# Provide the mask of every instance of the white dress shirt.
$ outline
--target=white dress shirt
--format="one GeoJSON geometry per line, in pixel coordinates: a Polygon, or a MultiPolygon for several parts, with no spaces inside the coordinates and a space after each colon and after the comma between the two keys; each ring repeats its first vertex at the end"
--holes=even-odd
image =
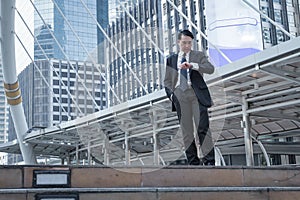
{"type": "MultiPolygon", "coordinates": [[[[179,66],[181,65],[182,57],[183,59],[184,52],[180,51],[178,54],[177,66],[178,70],[178,78],[177,82],[175,86],[175,88],[179,86],[180,82],[181,74],[179,66]]],[[[199,67],[198,63],[189,63],[193,66],[192,67],[191,69],[193,70],[198,70],[199,68],[199,67]]],[[[185,57],[186,58],[186,62],[189,62],[189,56],[190,52],[188,52],[185,57]]],[[[188,74],[189,76],[189,71],[190,69],[186,69],[188,70],[188,74]]]]}

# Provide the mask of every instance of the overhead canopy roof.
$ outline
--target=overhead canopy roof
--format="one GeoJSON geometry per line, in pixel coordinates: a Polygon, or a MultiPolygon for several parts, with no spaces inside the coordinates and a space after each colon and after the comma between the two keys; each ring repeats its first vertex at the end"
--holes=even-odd
{"type": "MultiPolygon", "coordinates": [[[[216,145],[223,154],[232,153],[242,153],[244,141],[243,120],[243,112],[250,116],[251,130],[253,137],[266,144],[269,153],[278,153],[279,149],[281,153],[287,153],[300,154],[299,148],[295,148],[295,143],[274,143],[274,139],[294,137],[299,137],[300,129],[300,37],[291,40],[216,69],[214,74],[206,77],[215,105],[209,109],[211,122],[210,126],[216,140],[216,145]]],[[[175,159],[181,150],[181,144],[178,121],[175,113],[171,111],[169,100],[165,96],[164,89],[150,94],[100,111],[87,116],[51,127],[30,132],[25,138],[25,142],[33,144],[36,155],[66,156],[74,154],[76,150],[90,150],[94,158],[104,162],[106,154],[105,147],[109,146],[111,151],[109,157],[112,162],[124,161],[127,147],[130,149],[131,159],[141,162],[148,162],[144,157],[151,156],[156,148],[160,149],[160,157],[163,161],[175,159]],[[153,137],[156,133],[158,137],[153,137]],[[154,144],[158,144],[157,148],[154,144]]],[[[0,146],[0,152],[20,153],[17,143],[5,143],[0,146]]]]}

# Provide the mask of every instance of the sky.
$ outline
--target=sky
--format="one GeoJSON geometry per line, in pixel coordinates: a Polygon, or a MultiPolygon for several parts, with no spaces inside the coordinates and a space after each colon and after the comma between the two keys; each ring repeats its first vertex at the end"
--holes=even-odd
{"type": "MultiPolygon", "coordinates": [[[[21,19],[17,13],[15,15],[15,31],[18,36],[25,47],[26,46],[27,51],[30,53],[32,58],[33,58],[33,54],[34,42],[33,38],[21,19]]],[[[33,32],[34,18],[34,10],[32,5],[29,0],[16,0],[16,7],[28,25],[32,30],[33,32]]],[[[31,63],[31,60],[24,49],[19,41],[16,36],[15,40],[16,58],[16,63],[17,73],[21,72],[27,65],[31,63]]]]}

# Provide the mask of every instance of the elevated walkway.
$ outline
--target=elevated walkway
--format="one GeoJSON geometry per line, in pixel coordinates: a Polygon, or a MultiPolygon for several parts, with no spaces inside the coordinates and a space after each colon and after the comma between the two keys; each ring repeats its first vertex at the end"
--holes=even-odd
{"type": "Polygon", "coordinates": [[[0,171],[0,200],[14,199],[23,200],[46,199],[69,199],[87,200],[116,199],[152,199],[156,200],[173,199],[206,199],[210,200],[214,199],[231,200],[249,199],[262,200],[295,200],[300,198],[300,166],[257,168],[259,167],[211,167],[171,166],[162,168],[150,167],[126,167],[106,167],[58,166],[1,166],[0,171]]]}
{"type": "MultiPolygon", "coordinates": [[[[260,154],[264,149],[267,154],[300,155],[299,145],[300,115],[300,86],[300,37],[291,40],[216,69],[213,75],[205,77],[210,88],[215,105],[209,109],[211,130],[218,148],[223,156],[235,154],[245,154],[245,137],[244,127],[245,123],[244,116],[249,115],[248,123],[251,128],[251,135],[256,142],[253,146],[253,154],[260,154]],[[294,142],[288,142],[290,138],[294,138],[294,142]],[[279,138],[287,142],[278,142],[279,138]]],[[[163,165],[176,160],[181,153],[181,147],[176,140],[178,131],[178,120],[175,112],[171,112],[170,102],[166,97],[164,90],[160,90],[155,92],[83,117],[43,129],[29,131],[23,141],[33,145],[35,154],[44,156],[55,157],[67,160],[76,160],[79,164],[79,158],[87,160],[90,165],[93,159],[106,164],[142,165],[153,164],[163,165]],[[160,158],[160,163],[153,163],[154,157],[160,158]]],[[[0,144],[0,151],[15,154],[20,154],[19,144],[13,141],[9,143],[0,144]]]]}

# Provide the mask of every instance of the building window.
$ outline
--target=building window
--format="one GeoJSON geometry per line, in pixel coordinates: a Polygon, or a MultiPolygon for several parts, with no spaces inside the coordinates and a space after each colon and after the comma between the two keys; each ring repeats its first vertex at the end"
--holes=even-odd
{"type": "Polygon", "coordinates": [[[286,5],[292,7],[293,7],[293,0],[286,0],[286,5]]]}
{"type": "Polygon", "coordinates": [[[173,16],[170,16],[170,25],[172,28],[174,24],[174,20],[173,16]]]}
{"type": "Polygon", "coordinates": [[[295,18],[295,13],[291,12],[288,12],[288,23],[291,25],[289,26],[293,26],[296,27],[295,18]]]}
{"type": "MultiPolygon", "coordinates": [[[[269,16],[269,9],[266,7],[262,6],[261,9],[262,13],[268,16],[269,16]]],[[[262,17],[262,21],[266,22],[267,21],[266,18],[262,17]]]]}
{"type": "Polygon", "coordinates": [[[59,85],[59,80],[53,80],[53,85],[59,85]]]}
{"type": "Polygon", "coordinates": [[[278,43],[280,43],[284,41],[284,35],[282,31],[280,30],[276,30],[276,34],[278,43]]]}
{"type": "Polygon", "coordinates": [[[278,9],[274,9],[274,18],[276,22],[282,24],[282,11],[278,9]]]}
{"type": "Polygon", "coordinates": [[[263,29],[263,36],[265,43],[271,43],[271,38],[270,29],[265,27],[263,29]]]}
{"type": "Polygon", "coordinates": [[[166,15],[167,13],[167,4],[165,2],[163,5],[163,15],[166,15]]]}
{"type": "Polygon", "coordinates": [[[54,106],[53,109],[53,111],[59,111],[59,107],[58,106],[54,106]]]}
{"type": "Polygon", "coordinates": [[[59,115],[54,115],[53,118],[54,121],[59,121],[59,115]]]}
{"type": "Polygon", "coordinates": [[[275,3],[281,4],[281,0],[273,0],[274,4],[275,3]]]}

